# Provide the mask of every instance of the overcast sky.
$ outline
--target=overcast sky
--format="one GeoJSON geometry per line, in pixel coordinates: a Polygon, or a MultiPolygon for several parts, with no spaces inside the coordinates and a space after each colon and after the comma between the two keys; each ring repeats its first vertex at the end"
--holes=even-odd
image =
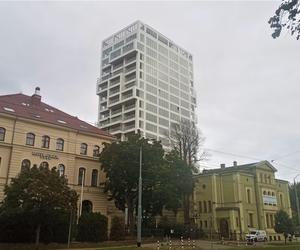
{"type": "Polygon", "coordinates": [[[206,138],[205,147],[210,150],[211,156],[209,161],[203,164],[212,167],[217,167],[221,162],[231,166],[235,159],[240,163],[247,163],[262,160],[275,160],[274,165],[278,170],[277,177],[290,180],[300,171],[300,119],[299,115],[300,99],[300,70],[299,66],[300,52],[300,42],[285,33],[277,40],[271,39],[271,31],[267,22],[280,2],[273,1],[259,2],[246,2],[240,1],[222,2],[113,2],[10,2],[0,2],[0,95],[22,92],[31,96],[36,86],[40,86],[43,101],[91,123],[97,121],[97,107],[96,80],[100,72],[100,55],[101,41],[136,20],[143,21],[192,53],[194,57],[194,71],[198,102],[198,124],[206,138]]]}

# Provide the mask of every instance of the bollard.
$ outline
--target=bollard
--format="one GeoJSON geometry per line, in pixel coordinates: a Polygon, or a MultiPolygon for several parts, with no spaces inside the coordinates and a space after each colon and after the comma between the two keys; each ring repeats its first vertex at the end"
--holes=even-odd
{"type": "Polygon", "coordinates": [[[193,240],[193,244],[192,242],[193,245],[192,247],[194,250],[196,246],[195,245],[195,240],[193,240]]]}
{"type": "Polygon", "coordinates": [[[190,248],[190,238],[188,238],[188,248],[190,248]]]}
{"type": "Polygon", "coordinates": [[[169,244],[169,249],[172,249],[172,243],[170,239],[169,244]]]}
{"type": "Polygon", "coordinates": [[[184,244],[183,237],[181,237],[181,248],[183,249],[184,248],[184,244]]]}
{"type": "Polygon", "coordinates": [[[160,243],[161,242],[157,241],[157,249],[159,250],[160,248],[160,243]]]}

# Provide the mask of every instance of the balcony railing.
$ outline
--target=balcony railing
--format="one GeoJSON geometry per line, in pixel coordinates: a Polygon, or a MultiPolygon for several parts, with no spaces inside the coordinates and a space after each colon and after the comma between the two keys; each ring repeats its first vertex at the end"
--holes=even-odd
{"type": "Polygon", "coordinates": [[[135,74],[130,74],[130,75],[125,77],[125,82],[128,82],[132,80],[136,79],[136,74],[134,73],[135,74]]]}
{"type": "Polygon", "coordinates": [[[119,110],[113,110],[111,111],[111,115],[114,115],[122,112],[122,109],[117,109],[119,110]]]}
{"type": "Polygon", "coordinates": [[[122,130],[121,126],[117,126],[119,127],[112,127],[108,130],[111,132],[120,131],[122,131],[122,130]]]}
{"type": "Polygon", "coordinates": [[[116,99],[111,99],[110,101],[110,105],[111,104],[115,103],[119,101],[119,98],[114,98],[116,99]]]}
{"type": "Polygon", "coordinates": [[[136,69],[136,64],[133,64],[133,65],[125,68],[125,73],[127,73],[131,71],[136,69]]]}
{"type": "Polygon", "coordinates": [[[120,83],[120,77],[118,77],[118,78],[110,81],[110,86],[116,85],[116,84],[120,83]]]}
{"type": "Polygon", "coordinates": [[[111,77],[111,73],[110,73],[108,74],[107,74],[103,76],[102,76],[101,80],[104,81],[110,78],[111,77]]]}
{"type": "Polygon", "coordinates": [[[136,85],[136,81],[132,82],[130,82],[130,83],[125,85],[125,89],[131,88],[132,87],[136,85]]]}
{"type": "Polygon", "coordinates": [[[113,72],[112,76],[118,75],[119,74],[123,72],[123,69],[122,68],[118,70],[114,72],[113,72]]]}
{"type": "Polygon", "coordinates": [[[133,105],[125,106],[124,107],[125,112],[127,110],[129,110],[135,108],[135,104],[131,104],[133,105]]]}
{"type": "Polygon", "coordinates": [[[102,115],[100,116],[100,120],[102,120],[110,116],[107,114],[106,115],[102,115]]]}
{"type": "Polygon", "coordinates": [[[118,89],[111,89],[109,92],[109,94],[110,96],[116,93],[120,92],[120,88],[116,88],[118,89]]]}
{"type": "Polygon", "coordinates": [[[102,85],[99,85],[98,90],[101,91],[107,89],[108,85],[106,84],[102,85]]]}
{"type": "Polygon", "coordinates": [[[136,56],[132,56],[134,57],[131,57],[127,59],[125,59],[125,64],[128,64],[136,60],[136,56]]]}
{"type": "Polygon", "coordinates": [[[111,118],[111,123],[115,122],[120,121],[122,120],[122,116],[118,116],[114,118],[111,118]]]}
{"type": "Polygon", "coordinates": [[[132,43],[134,42],[130,43],[124,46],[122,50],[123,54],[126,53],[134,48],[134,43],[132,43]]]}
{"type": "Polygon", "coordinates": [[[104,126],[110,123],[110,122],[111,121],[108,120],[100,122],[100,126],[104,126]]]}
{"type": "Polygon", "coordinates": [[[133,93],[132,92],[128,94],[122,96],[122,100],[129,98],[133,96],[133,93]]]}
{"type": "Polygon", "coordinates": [[[124,126],[124,130],[128,130],[133,129],[135,128],[135,124],[130,125],[124,126]]]}
{"type": "Polygon", "coordinates": [[[135,114],[127,116],[124,116],[124,120],[127,120],[135,118],[135,114]]]}

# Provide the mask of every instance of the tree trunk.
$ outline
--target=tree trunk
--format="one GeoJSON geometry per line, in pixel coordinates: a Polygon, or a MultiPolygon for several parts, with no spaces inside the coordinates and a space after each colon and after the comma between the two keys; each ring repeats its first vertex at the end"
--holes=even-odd
{"type": "Polygon", "coordinates": [[[129,231],[130,235],[133,235],[134,233],[135,225],[134,221],[133,208],[132,204],[127,203],[129,204],[127,204],[128,208],[128,217],[129,231]]]}
{"type": "Polygon", "coordinates": [[[35,249],[38,249],[39,241],[40,238],[40,234],[41,224],[38,224],[36,230],[36,236],[35,245],[35,249]]]}
{"type": "Polygon", "coordinates": [[[285,246],[286,244],[287,237],[285,236],[284,235],[285,239],[285,246]]]}
{"type": "Polygon", "coordinates": [[[184,224],[190,224],[190,207],[189,196],[188,194],[184,194],[183,199],[184,216],[184,224]]]}

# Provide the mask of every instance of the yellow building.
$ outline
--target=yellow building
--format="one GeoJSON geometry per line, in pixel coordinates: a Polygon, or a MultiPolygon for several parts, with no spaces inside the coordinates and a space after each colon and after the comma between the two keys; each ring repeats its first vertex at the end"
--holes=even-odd
{"type": "Polygon", "coordinates": [[[277,170],[267,161],[263,161],[239,166],[235,161],[232,167],[225,167],[225,164],[221,164],[221,168],[209,170],[205,170],[200,174],[196,176],[197,181],[193,196],[194,210],[193,218],[198,225],[205,231],[221,237],[234,239],[239,238],[244,238],[245,234],[251,229],[255,229],[266,230],[269,239],[275,240],[282,239],[282,236],[275,233],[274,229],[275,217],[276,212],[282,209],[291,216],[291,207],[290,203],[288,182],[283,180],[275,179],[275,173],[277,170]]]}
{"type": "Polygon", "coordinates": [[[31,96],[19,94],[0,96],[0,201],[3,200],[4,195],[3,191],[5,184],[9,184],[11,178],[17,176],[23,166],[43,165],[57,168],[61,175],[65,175],[68,180],[69,185],[76,190],[80,197],[78,205],[79,211],[80,209],[81,192],[82,194],[82,210],[87,210],[95,212],[100,212],[104,215],[109,216],[114,209],[113,203],[109,203],[101,185],[105,180],[105,174],[100,170],[99,154],[103,146],[103,142],[109,143],[114,139],[111,135],[98,128],[93,126],[42,102],[38,87],[35,93],[31,96]]]}

